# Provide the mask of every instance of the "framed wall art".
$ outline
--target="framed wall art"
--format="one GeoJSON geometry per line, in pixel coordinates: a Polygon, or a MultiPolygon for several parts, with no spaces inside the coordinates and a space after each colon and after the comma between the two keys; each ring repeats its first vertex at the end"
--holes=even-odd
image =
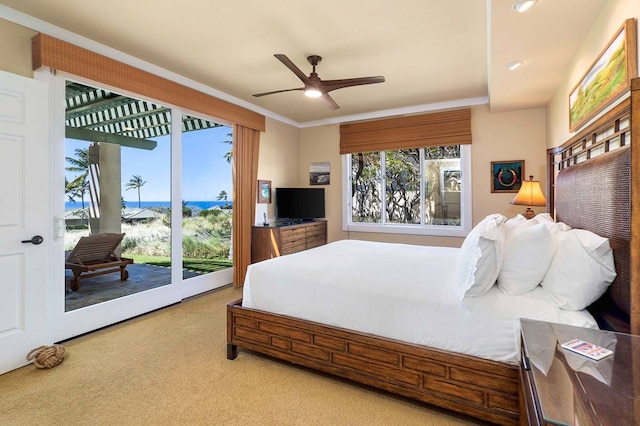
{"type": "Polygon", "coordinates": [[[637,75],[637,47],[636,24],[635,19],[627,19],[569,94],[569,129],[572,133],[577,130],[612,103],[629,89],[631,79],[637,75]]]}
{"type": "Polygon", "coordinates": [[[310,163],[309,174],[309,181],[310,185],[330,185],[330,162],[319,162],[317,163],[310,163]]]}
{"type": "Polygon", "coordinates": [[[257,197],[257,203],[271,203],[271,181],[267,180],[258,180],[257,197]]]}
{"type": "Polygon", "coordinates": [[[517,193],[521,186],[524,173],[524,160],[515,160],[513,161],[497,161],[491,162],[491,193],[517,193]]]}

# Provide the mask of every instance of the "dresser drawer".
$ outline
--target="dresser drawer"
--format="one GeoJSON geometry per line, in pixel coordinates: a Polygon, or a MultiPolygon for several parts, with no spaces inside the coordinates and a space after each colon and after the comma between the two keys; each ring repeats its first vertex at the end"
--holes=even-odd
{"type": "Polygon", "coordinates": [[[305,228],[294,228],[281,231],[281,240],[282,244],[289,242],[294,242],[298,240],[306,240],[306,232],[305,228]]]}
{"type": "Polygon", "coordinates": [[[323,226],[318,226],[311,228],[307,229],[307,239],[325,239],[326,232],[326,228],[323,226]]]}
{"type": "Polygon", "coordinates": [[[285,242],[281,243],[281,252],[280,250],[281,255],[291,254],[296,252],[305,250],[307,248],[306,239],[302,238],[302,239],[285,242]]]}
{"type": "Polygon", "coordinates": [[[316,240],[318,241],[308,242],[307,243],[306,248],[309,249],[325,245],[325,242],[321,240],[316,240]]]}
{"type": "Polygon", "coordinates": [[[307,228],[306,233],[307,240],[307,244],[309,248],[314,247],[321,245],[326,244],[326,235],[327,231],[326,226],[326,222],[321,222],[307,228]]]}

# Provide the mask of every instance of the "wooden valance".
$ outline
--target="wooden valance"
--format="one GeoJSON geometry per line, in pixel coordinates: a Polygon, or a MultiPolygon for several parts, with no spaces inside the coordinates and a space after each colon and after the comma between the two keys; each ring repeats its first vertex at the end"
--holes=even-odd
{"type": "Polygon", "coordinates": [[[471,110],[467,108],[457,110],[363,122],[342,124],[340,128],[340,154],[380,151],[449,145],[470,144],[472,140],[471,131],[471,110]]]}
{"type": "Polygon", "coordinates": [[[32,38],[32,62],[34,71],[45,66],[117,88],[161,102],[165,102],[169,105],[186,108],[232,124],[236,124],[259,131],[265,131],[265,117],[252,111],[140,69],[41,33],[32,38]]]}

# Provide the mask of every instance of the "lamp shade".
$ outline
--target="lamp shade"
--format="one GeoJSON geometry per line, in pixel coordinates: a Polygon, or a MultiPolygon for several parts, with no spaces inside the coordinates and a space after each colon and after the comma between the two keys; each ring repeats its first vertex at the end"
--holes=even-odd
{"type": "Polygon", "coordinates": [[[541,188],[539,181],[534,181],[533,176],[529,176],[529,180],[523,181],[520,189],[518,193],[510,203],[510,204],[515,205],[538,206],[546,206],[546,200],[541,188]]]}

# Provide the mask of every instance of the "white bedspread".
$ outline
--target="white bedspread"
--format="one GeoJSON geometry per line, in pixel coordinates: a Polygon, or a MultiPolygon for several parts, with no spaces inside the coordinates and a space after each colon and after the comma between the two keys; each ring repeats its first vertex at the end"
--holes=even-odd
{"type": "Polygon", "coordinates": [[[594,318],[586,311],[567,311],[557,308],[539,287],[533,291],[520,296],[507,296],[495,286],[483,297],[465,299],[461,304],[453,290],[456,261],[459,249],[451,248],[368,242],[355,240],[343,240],[313,249],[253,264],[248,267],[244,288],[243,306],[408,342],[498,361],[517,363],[519,359],[519,318],[522,317],[579,326],[596,327],[594,318]]]}

